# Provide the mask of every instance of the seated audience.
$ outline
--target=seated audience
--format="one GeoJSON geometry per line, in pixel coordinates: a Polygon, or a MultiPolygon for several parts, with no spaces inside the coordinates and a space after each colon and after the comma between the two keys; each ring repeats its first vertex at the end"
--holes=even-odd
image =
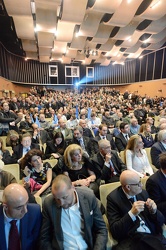
{"type": "Polygon", "coordinates": [[[93,154],[95,154],[99,152],[98,142],[102,139],[104,139],[110,141],[111,147],[113,150],[117,150],[118,151],[116,146],[112,135],[110,134],[108,134],[108,129],[106,124],[101,124],[99,127],[99,135],[95,136],[95,137],[92,141],[93,150],[93,154]]]}
{"type": "Polygon", "coordinates": [[[54,180],[52,186],[52,194],[45,199],[43,207],[43,219],[41,232],[40,237],[40,249],[86,249],[105,250],[107,242],[107,231],[106,226],[103,220],[100,210],[98,206],[97,200],[91,190],[84,187],[80,187],[74,188],[68,176],[62,175],[58,175],[54,180]]]}
{"type": "Polygon", "coordinates": [[[148,159],[146,151],[143,148],[144,145],[142,140],[141,136],[137,135],[132,135],[134,136],[131,136],[127,144],[126,151],[125,149],[126,165],[128,170],[131,170],[135,172],[142,178],[145,176],[148,176],[153,174],[153,171],[148,159]]]}
{"type": "Polygon", "coordinates": [[[156,127],[154,125],[154,119],[152,117],[148,116],[146,119],[146,124],[150,125],[151,129],[151,133],[154,134],[158,132],[156,127]]]}
{"type": "Polygon", "coordinates": [[[139,134],[141,137],[144,144],[144,148],[148,148],[152,146],[155,142],[151,133],[151,126],[148,124],[142,124],[140,127],[139,134]]]}
{"type": "Polygon", "coordinates": [[[50,188],[52,180],[52,169],[51,165],[47,162],[43,163],[42,158],[43,154],[41,150],[36,149],[32,149],[25,155],[21,162],[21,167],[24,174],[24,175],[28,177],[29,178],[23,178],[23,183],[25,187],[30,189],[31,193],[33,193],[35,197],[36,196],[41,196],[46,195],[50,192],[50,188]]]}
{"type": "Polygon", "coordinates": [[[6,149],[5,148],[3,144],[5,143],[3,142],[2,138],[0,138],[0,161],[1,159],[4,163],[5,164],[12,164],[13,163],[13,159],[11,155],[10,156],[10,152],[6,149]]]}
{"type": "Polygon", "coordinates": [[[21,118],[17,116],[14,112],[9,110],[9,103],[5,101],[1,103],[0,118],[0,135],[2,136],[6,136],[9,130],[14,130],[18,132],[18,129],[17,124],[20,122],[21,118]]]}
{"type": "Polygon", "coordinates": [[[12,250],[18,250],[23,249],[30,250],[34,250],[38,249],[39,237],[40,230],[42,217],[41,214],[41,207],[37,204],[28,204],[28,195],[25,189],[20,185],[16,183],[12,183],[5,188],[3,194],[2,201],[2,205],[0,205],[0,220],[1,224],[0,245],[0,249],[7,250],[5,249],[12,250]]]}
{"type": "Polygon", "coordinates": [[[93,130],[94,134],[95,135],[96,135],[100,124],[101,124],[101,121],[99,117],[97,117],[95,112],[92,112],[91,114],[91,118],[89,122],[89,127],[93,130]]]}
{"type": "Polygon", "coordinates": [[[83,157],[83,153],[82,149],[79,145],[75,144],[70,144],[66,149],[64,153],[64,157],[59,159],[58,163],[57,164],[53,169],[54,172],[58,174],[62,173],[70,177],[71,181],[74,186],[86,186],[92,189],[95,193],[96,194],[98,194],[98,186],[96,182],[95,183],[96,177],[96,176],[92,170],[93,168],[92,164],[87,157],[83,157]]]}
{"type": "Polygon", "coordinates": [[[115,138],[115,144],[118,149],[119,152],[124,151],[126,149],[127,143],[131,135],[130,132],[130,127],[128,123],[122,122],[119,127],[120,128],[120,132],[115,138]]]}
{"type": "Polygon", "coordinates": [[[52,140],[51,139],[48,133],[45,129],[41,128],[39,128],[38,124],[34,123],[32,125],[33,132],[32,130],[32,142],[36,144],[42,144],[42,145],[48,141],[52,140]]]}
{"type": "MultiPolygon", "coordinates": [[[[3,170],[4,164],[4,163],[1,159],[0,162],[0,190],[4,190],[4,188],[8,185],[12,183],[17,183],[16,179],[15,178],[12,174],[8,172],[3,170]]],[[[1,203],[1,199],[0,201],[1,203]]]]}
{"type": "Polygon", "coordinates": [[[158,141],[156,143],[155,142],[151,148],[151,153],[150,151],[151,155],[152,163],[155,167],[159,169],[160,167],[159,156],[161,153],[166,151],[166,129],[159,131],[158,136],[158,141]]]}
{"type": "Polygon", "coordinates": [[[13,163],[17,163],[17,162],[19,163],[20,161],[28,151],[34,148],[39,149],[39,145],[34,143],[32,143],[32,139],[31,134],[27,133],[26,133],[21,136],[21,143],[19,144],[15,147],[14,146],[12,158],[13,158],[13,163]]]}
{"type": "Polygon", "coordinates": [[[12,150],[15,146],[19,144],[19,134],[14,130],[9,130],[9,131],[7,135],[6,142],[6,146],[11,146],[12,148],[12,150]]]}
{"type": "Polygon", "coordinates": [[[71,141],[71,145],[72,143],[80,145],[83,151],[83,154],[88,157],[91,156],[92,152],[92,146],[90,138],[86,136],[83,136],[83,130],[81,126],[78,126],[74,128],[73,133],[73,139],[71,141]]]}
{"type": "Polygon", "coordinates": [[[94,136],[91,130],[87,127],[87,123],[86,120],[82,119],[80,119],[79,122],[79,126],[81,126],[83,130],[83,136],[89,137],[90,139],[94,137],[94,136]]]}
{"type": "Polygon", "coordinates": [[[151,176],[149,177],[146,183],[146,189],[151,199],[153,199],[157,205],[158,209],[162,212],[165,218],[165,224],[166,222],[166,180],[165,182],[166,174],[166,152],[164,152],[160,154],[159,159],[160,165],[160,169],[155,173],[151,176]]]}
{"type": "Polygon", "coordinates": [[[61,132],[57,132],[53,135],[53,139],[49,141],[46,142],[45,158],[47,159],[52,158],[58,159],[59,157],[63,156],[64,152],[66,147],[63,134],[61,132]]]}
{"type": "Polygon", "coordinates": [[[131,135],[134,135],[139,133],[140,125],[138,124],[138,120],[136,118],[132,118],[130,121],[130,131],[131,135]]]}
{"type": "Polygon", "coordinates": [[[32,132],[33,131],[32,126],[33,123],[30,115],[27,113],[25,117],[25,120],[20,122],[20,124],[19,129],[20,133],[32,132]]]}
{"type": "Polygon", "coordinates": [[[110,123],[115,125],[115,121],[113,117],[111,117],[110,112],[107,110],[106,110],[103,115],[102,120],[102,124],[106,124],[108,127],[108,123],[109,125],[110,123]]]}
{"type": "Polygon", "coordinates": [[[105,183],[109,183],[119,181],[119,177],[122,171],[126,170],[126,166],[125,165],[121,160],[118,155],[116,151],[111,149],[110,141],[103,139],[102,139],[98,142],[99,148],[99,152],[92,157],[92,161],[94,172],[96,175],[98,184],[100,184],[104,179],[105,183]]]}
{"type": "Polygon", "coordinates": [[[154,201],[148,198],[148,193],[144,190],[142,190],[142,185],[140,180],[140,176],[135,172],[129,170],[123,171],[120,177],[121,186],[117,188],[113,191],[107,196],[107,216],[110,228],[111,233],[114,239],[118,240],[118,245],[113,248],[119,250],[121,249],[126,250],[145,250],[149,249],[158,250],[165,249],[165,239],[162,235],[162,227],[164,223],[164,217],[161,212],[157,208],[157,206],[154,201]]]}
{"type": "Polygon", "coordinates": [[[54,130],[53,134],[55,134],[57,132],[61,132],[63,135],[65,140],[69,140],[72,139],[72,130],[67,128],[66,125],[66,119],[65,121],[62,117],[61,119],[60,117],[59,121],[58,125],[59,123],[59,128],[55,129],[54,130]]]}
{"type": "Polygon", "coordinates": [[[78,120],[77,120],[75,115],[70,115],[70,118],[67,120],[66,125],[67,128],[73,130],[77,125],[78,127],[78,120]]]}

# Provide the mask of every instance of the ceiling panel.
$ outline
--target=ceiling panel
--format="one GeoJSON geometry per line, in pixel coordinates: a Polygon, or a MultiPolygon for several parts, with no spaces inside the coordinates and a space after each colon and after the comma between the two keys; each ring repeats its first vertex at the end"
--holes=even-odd
{"type": "Polygon", "coordinates": [[[15,54],[22,55],[34,60],[39,60],[40,62],[59,61],[68,64],[75,61],[79,61],[88,65],[92,62],[106,66],[110,63],[123,63],[127,59],[137,58],[143,53],[150,50],[156,50],[166,45],[166,0],[118,0],[114,1],[108,0],[18,0],[4,0],[3,15],[0,16],[0,38],[9,51],[15,54]],[[130,54],[127,57],[126,53],[130,54]]]}

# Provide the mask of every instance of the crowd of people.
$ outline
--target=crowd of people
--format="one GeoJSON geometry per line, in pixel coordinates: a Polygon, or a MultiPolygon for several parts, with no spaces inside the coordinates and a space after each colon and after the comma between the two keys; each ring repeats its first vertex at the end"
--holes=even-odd
{"type": "MultiPolygon", "coordinates": [[[[99,209],[100,199],[99,186],[105,184],[120,181],[121,187],[112,192],[108,197],[106,212],[109,224],[109,228],[113,236],[118,242],[114,249],[134,250],[134,241],[138,239],[138,249],[164,249],[165,239],[160,237],[162,225],[166,222],[166,209],[164,205],[166,194],[164,182],[161,178],[165,177],[166,155],[166,107],[166,97],[157,97],[151,98],[147,95],[141,96],[136,92],[131,93],[127,90],[123,93],[116,89],[111,87],[77,89],[73,90],[58,91],[51,89],[32,87],[26,97],[1,98],[0,123],[0,174],[0,188],[5,190],[2,199],[2,213],[0,219],[4,216],[7,221],[3,242],[6,250],[10,244],[10,220],[18,219],[17,226],[21,235],[22,218],[28,217],[31,210],[38,211],[37,204],[27,209],[27,200],[35,204],[35,197],[41,196],[43,203],[43,220],[40,233],[40,222],[36,230],[34,224],[31,231],[38,230],[38,237],[34,238],[25,249],[58,249],[105,249],[107,240],[107,230],[101,214],[103,212],[102,204],[99,209]],[[19,163],[20,169],[20,184],[16,184],[15,178],[3,170],[3,164],[19,163]],[[147,192],[142,189],[141,179],[148,177],[147,192]],[[22,212],[17,216],[12,214],[17,202],[22,212]],[[6,135],[6,146],[12,147],[12,155],[6,147],[2,138],[6,135]],[[56,164],[52,167],[49,162],[50,159],[56,159],[56,164]],[[16,200],[11,197],[14,189],[16,200]],[[156,244],[162,248],[150,248],[156,244]],[[145,149],[150,149],[150,158],[145,149]],[[5,174],[8,181],[2,182],[5,174]]],[[[24,249],[21,238],[19,247],[11,249],[24,249]]],[[[41,217],[39,211],[36,216],[41,217]]]]}

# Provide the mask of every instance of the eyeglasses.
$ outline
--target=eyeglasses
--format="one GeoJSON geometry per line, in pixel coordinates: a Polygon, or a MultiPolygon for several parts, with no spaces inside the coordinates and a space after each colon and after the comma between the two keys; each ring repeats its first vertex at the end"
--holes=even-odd
{"type": "Polygon", "coordinates": [[[129,185],[141,187],[142,186],[142,182],[140,180],[138,183],[134,184],[127,184],[129,185]]]}

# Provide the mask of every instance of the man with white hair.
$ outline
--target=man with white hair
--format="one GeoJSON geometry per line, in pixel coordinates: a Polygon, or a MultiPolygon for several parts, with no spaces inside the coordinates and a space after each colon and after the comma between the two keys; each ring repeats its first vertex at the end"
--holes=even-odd
{"type": "Polygon", "coordinates": [[[151,150],[150,154],[151,152],[152,163],[155,167],[159,169],[160,167],[159,156],[161,153],[166,151],[166,129],[163,130],[159,131],[158,136],[158,141],[154,144],[153,145],[151,149],[151,150]]]}

